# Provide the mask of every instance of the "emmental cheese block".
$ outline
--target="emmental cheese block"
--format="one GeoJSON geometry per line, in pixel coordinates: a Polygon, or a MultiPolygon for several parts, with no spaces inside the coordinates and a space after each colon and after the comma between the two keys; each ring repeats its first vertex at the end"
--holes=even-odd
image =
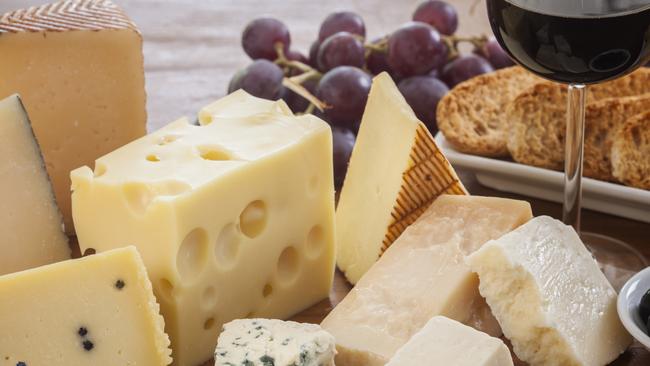
{"type": "MultiPolygon", "coordinates": [[[[201,364],[212,357],[222,324],[234,319],[249,317],[286,318],[327,297],[332,283],[335,264],[334,229],[334,203],[331,130],[326,123],[311,115],[297,117],[267,112],[245,116],[215,119],[214,123],[196,127],[183,118],[97,160],[94,171],[87,167],[72,172],[73,190],[73,212],[81,248],[102,251],[130,244],[136,245],[142,254],[162,307],[173,346],[175,366],[193,366],[201,364]]],[[[255,111],[263,101],[250,97],[250,101],[239,105],[239,109],[255,111]]]]}
{"type": "Polygon", "coordinates": [[[295,322],[270,319],[239,319],[225,324],[224,329],[219,338],[215,354],[215,366],[326,366],[334,366],[335,346],[334,337],[315,324],[303,324],[295,322]]]}
{"type": "Polygon", "coordinates": [[[431,135],[423,123],[419,121],[387,73],[382,73],[374,78],[336,211],[337,239],[337,264],[351,283],[356,283],[403,231],[419,217],[440,194],[468,194],[450,164],[437,147],[431,135]]]}
{"type": "Polygon", "coordinates": [[[488,243],[468,258],[468,262],[480,277],[480,292],[486,299],[493,313],[502,327],[504,333],[512,342],[516,356],[533,366],[542,365],[568,365],[603,366],[617,358],[631,342],[631,338],[620,322],[616,308],[616,293],[603,274],[573,228],[547,216],[542,216],[534,219],[514,231],[488,243]]]}
{"type": "Polygon", "coordinates": [[[48,172],[52,181],[57,202],[63,214],[67,233],[73,233],[70,197],[70,171],[81,166],[92,164],[95,159],[145,134],[146,117],[142,46],[142,38],[136,27],[121,10],[109,0],[66,0],[50,4],[12,12],[0,16],[0,99],[16,93],[20,94],[31,119],[33,129],[42,151],[48,172]]]}
{"type": "Polygon", "coordinates": [[[0,275],[14,272],[70,258],[70,251],[67,238],[63,231],[63,222],[55,200],[39,147],[34,137],[28,116],[17,94],[0,101],[0,163],[0,275]]]}
{"type": "Polygon", "coordinates": [[[526,222],[532,217],[530,205],[526,202],[506,199],[457,195],[443,195],[436,200],[421,217],[400,236],[343,300],[325,319],[321,325],[336,338],[338,354],[336,360],[337,366],[377,366],[386,364],[395,353],[434,316],[442,315],[474,327],[493,336],[501,335],[499,327],[478,291],[478,278],[465,263],[465,257],[491,239],[496,238],[526,222]]]}
{"type": "Polygon", "coordinates": [[[0,366],[83,365],[130,365],[163,366],[171,364],[169,339],[164,332],[164,321],[161,315],[142,261],[135,248],[129,247],[79,259],[62,262],[0,277],[0,366]]]}
{"type": "Polygon", "coordinates": [[[435,316],[399,350],[386,366],[421,366],[425,365],[456,366],[513,366],[513,361],[509,350],[503,341],[443,316],[435,316]]]}

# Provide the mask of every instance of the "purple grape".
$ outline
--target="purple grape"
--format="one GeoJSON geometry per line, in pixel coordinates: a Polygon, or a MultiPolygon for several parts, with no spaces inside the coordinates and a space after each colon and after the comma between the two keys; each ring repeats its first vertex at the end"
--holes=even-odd
{"type": "MultiPolygon", "coordinates": [[[[388,64],[387,57],[387,52],[383,52],[379,51],[371,50],[368,56],[366,61],[366,65],[369,71],[374,75],[376,75],[382,72],[387,72],[392,74],[392,70],[388,64]]],[[[377,38],[370,43],[375,45],[379,43],[384,38],[377,38]]]]}
{"type": "Polygon", "coordinates": [[[454,34],[458,26],[458,15],[456,9],[447,2],[435,0],[427,0],[419,5],[413,15],[413,20],[429,24],[437,29],[441,34],[450,35],[454,34]]]}
{"type": "Polygon", "coordinates": [[[488,60],[494,69],[500,69],[511,66],[515,65],[515,63],[503,49],[495,38],[491,38],[482,48],[477,48],[473,52],[483,57],[488,60]]]}
{"type": "Polygon", "coordinates": [[[365,62],[365,50],[362,42],[355,36],[347,32],[339,32],[329,37],[319,46],[318,59],[319,70],[326,72],[338,66],[353,66],[361,68],[365,62]]]}
{"type": "Polygon", "coordinates": [[[343,31],[358,35],[364,38],[366,33],[364,21],[359,15],[353,12],[345,11],[340,12],[336,12],[329,15],[323,22],[320,28],[318,42],[324,42],[329,37],[339,32],[343,31]]]}
{"type": "Polygon", "coordinates": [[[365,72],[358,68],[350,66],[339,66],[326,73],[321,79],[317,88],[317,97],[331,107],[325,110],[325,114],[328,120],[337,125],[344,127],[353,128],[350,124],[360,120],[364,110],[371,84],[371,77],[365,72]]]}
{"type": "Polygon", "coordinates": [[[451,88],[464,81],[476,76],[486,73],[494,71],[494,69],[486,59],[476,55],[465,55],[457,58],[446,65],[443,69],[441,75],[441,79],[451,88]]]}
{"type": "MultiPolygon", "coordinates": [[[[303,112],[306,110],[310,103],[308,100],[298,94],[287,88],[285,88],[286,91],[282,97],[294,113],[298,113],[303,112]]],[[[317,78],[309,79],[302,83],[302,86],[310,92],[310,93],[315,95],[318,82],[317,78]]]]}
{"type": "Polygon", "coordinates": [[[307,65],[309,64],[309,60],[308,59],[305,55],[298,51],[293,50],[289,50],[285,55],[287,59],[293,61],[297,61],[307,65]]]}
{"type": "Polygon", "coordinates": [[[242,46],[245,51],[253,60],[260,59],[265,59],[273,61],[278,57],[276,49],[276,44],[281,43],[286,54],[290,46],[291,40],[289,31],[285,24],[278,20],[273,18],[263,17],[254,20],[247,25],[242,36],[242,46]]]}
{"type": "Polygon", "coordinates": [[[283,91],[283,87],[282,83],[284,76],[282,69],[274,63],[264,59],[256,60],[245,68],[237,72],[231,80],[228,90],[230,92],[240,89],[244,90],[250,94],[257,97],[272,100],[278,100],[282,95],[283,91]]]}
{"type": "Polygon", "coordinates": [[[434,136],[438,130],[437,126],[436,113],[438,102],[446,95],[449,90],[447,86],[441,81],[435,78],[427,76],[415,76],[403,80],[398,84],[398,88],[419,119],[424,123],[434,136]]]}
{"type": "Polygon", "coordinates": [[[446,62],[448,53],[448,48],[442,40],[439,33],[431,26],[427,24],[419,22],[410,22],[398,28],[390,37],[388,44],[388,63],[392,69],[398,74],[404,77],[426,74],[432,70],[440,67],[446,62]]]}
{"type": "Polygon", "coordinates": [[[316,40],[311,44],[309,52],[309,64],[313,67],[318,69],[318,54],[320,46],[320,41],[316,40]]]}
{"type": "Polygon", "coordinates": [[[333,149],[334,178],[335,188],[340,188],[343,184],[351,155],[356,139],[355,134],[348,129],[339,127],[332,127],[333,149]]]}

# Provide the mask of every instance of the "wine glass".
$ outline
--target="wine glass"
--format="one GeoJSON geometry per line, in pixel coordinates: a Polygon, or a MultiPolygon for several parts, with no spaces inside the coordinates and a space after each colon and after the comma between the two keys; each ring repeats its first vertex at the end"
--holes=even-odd
{"type": "MultiPolygon", "coordinates": [[[[491,26],[497,40],[510,56],[523,67],[541,77],[554,81],[568,84],[568,108],[565,141],[565,168],[563,221],[580,232],[581,185],[585,123],[585,108],[587,85],[618,78],[645,64],[650,58],[650,0],[487,0],[488,15],[491,26]]],[[[581,236],[601,265],[606,275],[617,288],[633,273],[647,266],[646,260],[639,252],[623,242],[606,236],[582,232],[581,236]]]]}

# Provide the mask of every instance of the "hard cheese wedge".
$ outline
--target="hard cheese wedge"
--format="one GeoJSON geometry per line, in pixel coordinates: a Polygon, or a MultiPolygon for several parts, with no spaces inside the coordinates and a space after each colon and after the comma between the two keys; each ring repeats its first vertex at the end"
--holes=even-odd
{"type": "Polygon", "coordinates": [[[219,338],[215,354],[215,366],[227,366],[240,365],[253,366],[257,365],[262,366],[270,365],[277,366],[334,366],[335,346],[334,337],[317,325],[311,324],[304,324],[288,321],[265,319],[239,319],[224,325],[224,329],[219,338]]]}
{"type": "Polygon", "coordinates": [[[403,231],[421,215],[435,198],[443,194],[467,194],[449,163],[439,150],[425,126],[417,118],[387,73],[382,73],[374,79],[337,208],[336,216],[338,253],[337,264],[352,284],[356,283],[403,231]]]}
{"type": "Polygon", "coordinates": [[[129,247],[83,258],[59,263],[0,277],[0,366],[79,365],[140,365],[163,366],[171,363],[168,337],[164,332],[164,322],[153,294],[151,285],[141,259],[135,248],[129,247]]]}
{"type": "Polygon", "coordinates": [[[142,47],[142,39],[136,27],[116,5],[107,0],[68,0],[0,15],[0,98],[16,93],[20,94],[29,113],[34,131],[41,148],[58,204],[63,214],[67,232],[73,233],[70,197],[70,171],[83,165],[92,164],[95,159],[145,134],[146,115],[142,47]]]}
{"type": "Polygon", "coordinates": [[[493,335],[500,335],[500,330],[478,290],[478,278],[464,262],[465,256],[473,252],[490,239],[497,238],[527,221],[532,216],[529,204],[522,201],[494,198],[448,195],[443,195],[437,199],[423,215],[400,236],[343,300],[322,322],[322,327],[336,337],[338,353],[336,361],[337,366],[383,365],[417,332],[434,316],[443,315],[469,325],[493,335]]]}
{"type": "MultiPolygon", "coordinates": [[[[81,248],[101,251],[129,244],[135,244],[142,254],[160,300],[173,346],[175,365],[195,366],[211,358],[222,324],[233,319],[253,316],[275,318],[288,317],[327,297],[332,283],[335,262],[334,233],[334,204],[331,132],[326,123],[310,115],[296,117],[278,113],[262,113],[244,117],[220,118],[205,126],[190,125],[186,120],[179,120],[98,160],[94,172],[86,167],[72,172],[74,217],[81,248]]],[[[251,101],[238,105],[241,110],[256,110],[264,101],[251,97],[251,101]]]]}
{"type": "Polygon", "coordinates": [[[616,294],[593,258],[572,228],[545,215],[534,219],[514,231],[488,243],[467,259],[471,267],[480,277],[480,290],[502,327],[505,335],[511,340],[517,356],[532,365],[571,365],[602,366],[616,359],[630,344],[631,338],[620,323],[616,309],[616,294]]]}
{"type": "Polygon", "coordinates": [[[45,167],[27,115],[18,96],[14,95],[0,101],[0,157],[0,239],[0,275],[18,271],[70,258],[68,240],[63,231],[63,222],[56,203],[45,167]]]}
{"type": "Polygon", "coordinates": [[[401,348],[397,352],[386,366],[419,366],[428,365],[461,366],[513,366],[513,361],[509,350],[501,340],[445,317],[441,316],[434,317],[401,348]]]}

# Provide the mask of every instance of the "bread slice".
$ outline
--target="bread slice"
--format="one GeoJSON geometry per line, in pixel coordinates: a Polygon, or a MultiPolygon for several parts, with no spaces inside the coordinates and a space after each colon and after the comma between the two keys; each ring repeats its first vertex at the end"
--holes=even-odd
{"type": "MultiPolygon", "coordinates": [[[[565,85],[544,81],[528,88],[517,96],[507,107],[506,114],[511,127],[507,140],[507,148],[514,160],[521,163],[551,169],[562,170],[564,161],[564,140],[566,124],[567,87],[565,85]]],[[[585,175],[599,179],[612,180],[608,159],[608,152],[611,145],[610,135],[612,126],[619,125],[630,116],[649,108],[647,97],[629,98],[620,98],[640,95],[650,92],[650,70],[640,70],[625,77],[606,83],[589,86],[587,100],[589,104],[586,112],[585,151],[585,175]],[[597,151],[604,148],[606,152],[597,151]]]]}
{"type": "Polygon", "coordinates": [[[611,161],[613,170],[613,174],[621,183],[643,189],[650,190],[650,109],[648,111],[628,119],[617,131],[615,135],[611,151],[611,161]]]}
{"type": "Polygon", "coordinates": [[[586,116],[587,122],[585,134],[584,169],[585,176],[601,180],[610,181],[616,180],[612,172],[611,155],[612,145],[618,130],[629,118],[640,113],[650,110],[650,93],[639,96],[606,99],[587,105],[586,116]]]}
{"type": "Polygon", "coordinates": [[[437,120],[439,129],[454,148],[462,152],[491,157],[501,157],[508,156],[507,143],[507,137],[508,125],[504,107],[522,91],[542,80],[519,66],[514,66],[478,76],[458,85],[441,100],[437,109],[437,120]]]}

